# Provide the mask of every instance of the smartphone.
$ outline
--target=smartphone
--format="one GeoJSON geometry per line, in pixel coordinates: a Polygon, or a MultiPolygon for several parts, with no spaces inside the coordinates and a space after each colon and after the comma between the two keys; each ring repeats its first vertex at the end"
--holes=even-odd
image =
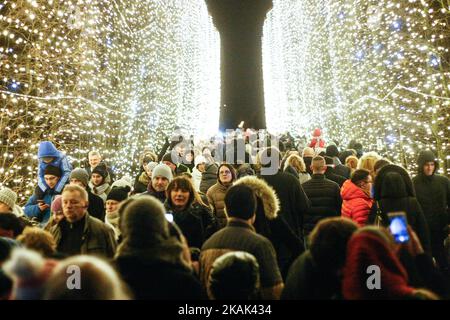
{"type": "Polygon", "coordinates": [[[166,213],[165,216],[167,220],[171,223],[173,222],[173,214],[171,213],[166,213]]]}
{"type": "Polygon", "coordinates": [[[408,242],[410,238],[409,235],[407,227],[408,223],[407,222],[406,213],[404,212],[392,212],[387,214],[390,222],[389,227],[390,231],[393,236],[396,243],[404,243],[408,242]]]}

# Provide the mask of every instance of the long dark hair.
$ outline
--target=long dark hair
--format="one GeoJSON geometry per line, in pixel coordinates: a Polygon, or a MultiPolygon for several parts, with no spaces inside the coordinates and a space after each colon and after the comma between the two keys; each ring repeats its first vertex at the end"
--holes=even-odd
{"type": "Polygon", "coordinates": [[[180,176],[175,178],[170,182],[166,191],[166,195],[168,204],[172,207],[173,205],[171,197],[171,192],[177,190],[181,189],[185,192],[189,192],[189,198],[187,203],[186,208],[190,207],[192,204],[197,203],[203,206],[208,207],[202,200],[200,196],[194,187],[190,179],[184,176],[180,176]]]}

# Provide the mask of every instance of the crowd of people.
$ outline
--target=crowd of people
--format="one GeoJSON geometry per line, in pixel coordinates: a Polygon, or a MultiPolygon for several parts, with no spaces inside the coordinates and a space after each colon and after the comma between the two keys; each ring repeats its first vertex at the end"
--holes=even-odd
{"type": "Polygon", "coordinates": [[[6,187],[0,188],[0,299],[127,299],[178,300],[327,299],[405,299],[434,300],[450,298],[450,274],[449,269],[450,179],[438,173],[438,162],[432,151],[422,150],[417,160],[419,170],[413,177],[401,166],[353,141],[347,148],[325,141],[320,129],[315,129],[310,143],[300,144],[289,134],[276,137],[267,133],[237,130],[223,138],[197,143],[178,135],[159,150],[144,150],[140,158],[140,169],[134,180],[127,176],[117,179],[114,171],[97,151],[90,151],[86,167],[74,168],[66,156],[49,141],[40,142],[38,153],[38,175],[34,191],[23,208],[17,204],[17,193],[6,187]],[[407,223],[405,238],[397,239],[392,228],[391,213],[403,213],[407,223]]]}

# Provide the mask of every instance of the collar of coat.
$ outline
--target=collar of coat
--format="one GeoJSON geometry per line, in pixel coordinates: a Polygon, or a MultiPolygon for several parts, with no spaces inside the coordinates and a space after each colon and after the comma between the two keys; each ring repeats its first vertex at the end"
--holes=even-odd
{"type": "Polygon", "coordinates": [[[246,176],[236,181],[235,184],[243,184],[249,187],[254,191],[257,198],[261,199],[264,207],[264,213],[267,219],[271,220],[276,218],[280,209],[280,203],[278,198],[274,189],[270,186],[263,180],[254,176],[246,176]]]}
{"type": "Polygon", "coordinates": [[[252,225],[241,219],[235,218],[229,218],[227,225],[227,227],[237,227],[244,228],[254,231],[252,232],[256,232],[255,228],[252,225]]]}
{"type": "MultiPolygon", "coordinates": [[[[60,222],[52,227],[51,232],[54,236],[55,241],[58,245],[61,238],[61,229],[60,225],[63,220],[60,221],[60,222]]],[[[90,216],[88,212],[87,211],[84,218],[83,235],[83,241],[89,232],[89,224],[90,216]]]]}

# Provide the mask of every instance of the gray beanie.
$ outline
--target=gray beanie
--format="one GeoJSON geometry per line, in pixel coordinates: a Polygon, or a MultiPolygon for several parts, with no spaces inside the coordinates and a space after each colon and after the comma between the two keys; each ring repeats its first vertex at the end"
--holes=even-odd
{"type": "Polygon", "coordinates": [[[7,205],[12,211],[15,206],[17,199],[17,194],[12,190],[9,188],[5,187],[1,189],[0,190],[0,202],[5,203],[3,204],[7,205]]]}
{"type": "Polygon", "coordinates": [[[165,164],[158,164],[152,171],[152,179],[157,177],[160,176],[164,177],[169,180],[169,183],[173,178],[173,176],[171,168],[165,164]]]}
{"type": "Polygon", "coordinates": [[[88,186],[89,180],[89,175],[86,170],[85,170],[81,168],[77,168],[73,170],[70,175],[70,179],[76,179],[82,182],[85,187],[88,186]]]}

